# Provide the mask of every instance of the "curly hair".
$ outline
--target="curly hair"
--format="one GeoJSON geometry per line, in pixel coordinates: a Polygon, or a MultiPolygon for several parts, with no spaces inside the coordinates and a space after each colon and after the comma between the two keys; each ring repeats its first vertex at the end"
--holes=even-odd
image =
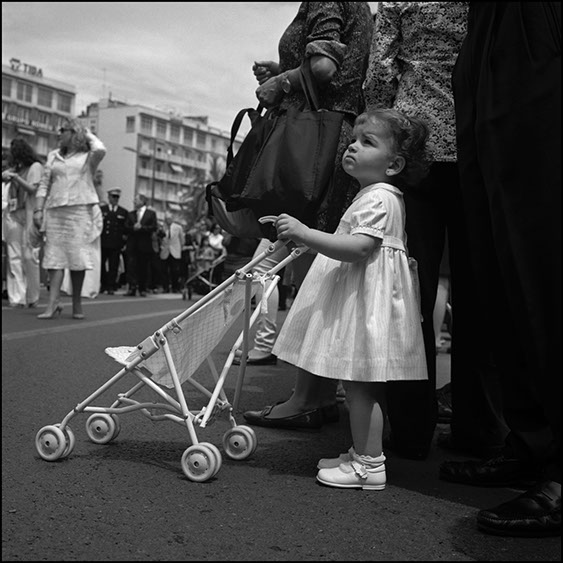
{"type": "Polygon", "coordinates": [[[78,119],[66,119],[63,125],[63,128],[71,130],[72,132],[71,138],[68,146],[62,147],[60,151],[63,156],[72,151],[79,152],[89,152],[90,148],[90,144],[86,133],[86,129],[78,119]]]}
{"type": "Polygon", "coordinates": [[[394,177],[399,188],[403,190],[417,186],[428,173],[431,162],[426,144],[429,133],[427,123],[418,117],[410,116],[391,108],[379,108],[365,112],[358,116],[355,122],[355,126],[361,125],[370,122],[384,127],[393,142],[393,148],[397,156],[402,156],[405,160],[405,165],[402,171],[394,177]]]}
{"type": "Polygon", "coordinates": [[[12,140],[10,144],[10,151],[11,161],[17,172],[30,166],[35,162],[41,162],[41,160],[31,145],[24,139],[17,137],[12,140]]]}

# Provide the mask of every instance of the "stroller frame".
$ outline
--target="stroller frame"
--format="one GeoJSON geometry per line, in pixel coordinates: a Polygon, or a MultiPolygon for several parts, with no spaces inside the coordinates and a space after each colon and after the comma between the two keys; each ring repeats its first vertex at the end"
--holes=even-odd
{"type": "Polygon", "coordinates": [[[210,268],[206,269],[198,266],[197,263],[189,273],[187,278],[184,283],[182,291],[182,300],[190,300],[194,292],[205,295],[210,291],[218,286],[213,280],[215,268],[224,262],[226,257],[224,255],[215,259],[210,266],[210,268]]]}
{"type": "MultiPolygon", "coordinates": [[[[106,444],[115,439],[121,430],[118,415],[138,411],[152,421],[169,420],[186,427],[192,445],[185,450],[181,459],[182,470],[190,481],[206,482],[217,474],[222,464],[221,452],[213,443],[199,441],[195,425],[203,428],[220,414],[226,414],[230,427],[223,436],[222,445],[227,457],[236,460],[246,460],[256,449],[258,443],[252,427],[237,424],[233,413],[237,410],[243,385],[247,360],[249,333],[280,278],[275,274],[308,249],[302,246],[293,248],[287,257],[258,278],[250,272],[256,264],[291,242],[278,240],[190,307],[149,336],[135,347],[107,348],[106,352],[124,366],[123,368],[70,411],[60,423],[45,426],[36,433],[35,444],[40,457],[48,462],[67,458],[74,449],[76,440],[68,423],[80,413],[92,413],[86,422],[86,433],[95,444],[106,444]],[[206,357],[215,385],[212,391],[192,378],[198,366],[181,382],[169,343],[169,338],[182,330],[180,324],[210,302],[217,296],[238,282],[244,282],[244,312],[243,329],[231,348],[221,373],[216,369],[210,354],[206,357]],[[152,378],[154,374],[143,363],[162,350],[176,396],[172,397],[152,378]],[[110,407],[93,406],[94,401],[129,373],[140,379],[126,393],[119,393],[110,407]],[[236,383],[233,403],[229,402],[223,387],[237,350],[242,346],[242,355],[236,383]],[[190,411],[182,387],[182,383],[188,383],[208,398],[208,403],[198,411],[190,411]],[[146,386],[160,397],[160,402],[138,401],[132,397],[146,386]],[[258,282],[264,286],[262,298],[251,315],[252,284],[258,282]]],[[[223,333],[218,341],[212,344],[213,350],[224,337],[223,333]]],[[[240,315],[240,311],[231,318],[231,325],[240,315]]]]}

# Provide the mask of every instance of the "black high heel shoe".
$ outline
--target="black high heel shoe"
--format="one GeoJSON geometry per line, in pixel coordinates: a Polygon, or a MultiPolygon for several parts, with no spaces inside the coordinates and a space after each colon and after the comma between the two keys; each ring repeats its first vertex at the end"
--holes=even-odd
{"type": "Polygon", "coordinates": [[[57,305],[50,314],[46,312],[45,312],[41,314],[37,315],[37,318],[42,320],[49,319],[50,320],[58,317],[61,315],[63,308],[61,305],[57,305]]]}

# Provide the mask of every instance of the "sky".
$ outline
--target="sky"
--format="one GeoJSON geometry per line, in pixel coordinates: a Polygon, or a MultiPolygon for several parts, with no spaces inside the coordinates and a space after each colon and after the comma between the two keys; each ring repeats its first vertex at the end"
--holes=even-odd
{"type": "MultiPolygon", "coordinates": [[[[44,77],[64,82],[76,88],[75,114],[79,114],[91,103],[108,96],[132,104],[138,104],[184,115],[209,116],[209,125],[229,132],[233,120],[240,109],[258,105],[254,91],[258,85],[250,68],[255,60],[278,60],[277,51],[279,38],[296,13],[300,2],[43,2],[2,2],[2,63],[8,66],[11,57],[41,69],[44,77]]],[[[374,13],[377,2],[369,2],[374,13]]]]}

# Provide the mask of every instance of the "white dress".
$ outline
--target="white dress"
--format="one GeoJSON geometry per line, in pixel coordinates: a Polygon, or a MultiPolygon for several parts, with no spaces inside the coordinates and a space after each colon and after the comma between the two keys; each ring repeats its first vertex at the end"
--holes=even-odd
{"type": "Polygon", "coordinates": [[[405,209],[401,191],[390,184],[378,183],[362,189],[344,214],[336,231],[337,235],[360,233],[382,239],[382,243],[366,260],[354,263],[341,262],[318,253],[295,299],[273,349],[273,353],[283,360],[319,376],[350,381],[377,382],[427,379],[427,370],[422,331],[416,262],[408,257],[405,247],[405,209]]]}

